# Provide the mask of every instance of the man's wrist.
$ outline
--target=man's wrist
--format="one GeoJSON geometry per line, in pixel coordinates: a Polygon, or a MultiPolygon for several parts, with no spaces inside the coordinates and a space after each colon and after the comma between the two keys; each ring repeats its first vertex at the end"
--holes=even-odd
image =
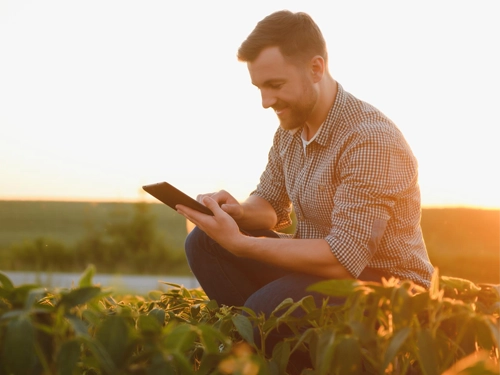
{"type": "Polygon", "coordinates": [[[235,255],[242,257],[248,258],[252,258],[252,255],[255,255],[253,250],[255,249],[257,244],[254,242],[257,238],[249,235],[242,231],[239,237],[234,249],[235,249],[235,255]]]}

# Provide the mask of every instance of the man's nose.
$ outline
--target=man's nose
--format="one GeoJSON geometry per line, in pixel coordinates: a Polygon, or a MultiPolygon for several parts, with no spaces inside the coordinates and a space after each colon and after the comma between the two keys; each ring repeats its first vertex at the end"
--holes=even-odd
{"type": "Polygon", "coordinates": [[[271,107],[276,104],[277,99],[276,98],[272,93],[267,90],[261,90],[262,107],[266,109],[271,107]]]}

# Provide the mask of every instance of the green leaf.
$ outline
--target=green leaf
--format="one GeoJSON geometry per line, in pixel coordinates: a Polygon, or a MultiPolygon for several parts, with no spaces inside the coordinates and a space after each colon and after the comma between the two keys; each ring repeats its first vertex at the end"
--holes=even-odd
{"type": "Polygon", "coordinates": [[[282,310],[294,304],[293,299],[289,298],[286,298],[273,310],[272,314],[274,315],[281,310],[282,310]]]}
{"type": "Polygon", "coordinates": [[[75,340],[71,340],[63,343],[60,349],[59,353],[57,357],[57,373],[60,375],[66,375],[73,374],[74,370],[76,370],[80,357],[80,345],[79,341],[75,340]]]}
{"type": "Polygon", "coordinates": [[[192,348],[197,337],[194,327],[188,324],[181,323],[173,328],[167,335],[164,341],[164,345],[167,350],[172,351],[176,351],[184,353],[192,348]]]}
{"type": "Polygon", "coordinates": [[[0,321],[2,321],[12,319],[26,314],[26,312],[25,310],[15,309],[16,310],[12,310],[8,311],[2,315],[1,314],[0,321]]]}
{"type": "Polygon", "coordinates": [[[249,319],[243,315],[239,314],[231,317],[231,319],[238,332],[242,337],[246,341],[253,346],[255,346],[254,338],[254,334],[252,325],[249,319]]]}
{"type": "Polygon", "coordinates": [[[305,290],[309,291],[313,291],[321,293],[329,296],[340,297],[347,297],[353,293],[360,285],[358,281],[354,280],[326,280],[314,284],[310,286],[305,290]]]}
{"type": "Polygon", "coordinates": [[[430,297],[429,293],[425,292],[426,293],[419,293],[412,296],[410,300],[411,302],[412,310],[414,314],[417,314],[423,311],[428,308],[430,301],[430,297]]]}
{"type": "Polygon", "coordinates": [[[118,371],[110,356],[99,341],[93,339],[87,335],[81,335],[80,338],[90,350],[100,366],[104,373],[108,374],[113,375],[118,373],[118,371]]]}
{"type": "Polygon", "coordinates": [[[66,318],[70,324],[74,331],[78,336],[83,336],[88,335],[88,328],[84,321],[83,321],[79,318],[77,316],[71,315],[65,315],[66,318]]]}
{"type": "Polygon", "coordinates": [[[45,296],[46,292],[46,288],[34,288],[36,289],[31,289],[27,294],[25,303],[25,307],[28,308],[32,307],[32,306],[45,296]]]}
{"type": "Polygon", "coordinates": [[[257,316],[256,311],[255,313],[252,309],[245,307],[241,307],[241,310],[246,313],[246,314],[254,319],[257,319],[257,316]]]}
{"type": "Polygon", "coordinates": [[[429,290],[429,295],[431,299],[437,299],[441,295],[439,285],[440,287],[439,269],[436,267],[431,278],[431,282],[429,290]]]}
{"type": "Polygon", "coordinates": [[[394,334],[388,346],[384,356],[384,360],[382,368],[384,370],[386,369],[396,356],[408,337],[411,332],[411,327],[405,327],[400,330],[394,334]]]}
{"type": "Polygon", "coordinates": [[[8,322],[3,340],[3,349],[1,354],[0,363],[3,364],[7,374],[32,374],[37,363],[37,359],[35,351],[35,329],[28,316],[24,315],[16,319],[13,319],[8,322]]]}
{"type": "Polygon", "coordinates": [[[64,306],[68,309],[86,303],[92,299],[100,295],[101,291],[101,288],[92,286],[93,287],[84,287],[72,290],[66,294],[62,294],[62,296],[57,306],[64,306]]]}
{"type": "Polygon", "coordinates": [[[173,367],[171,361],[167,361],[161,353],[155,353],[152,358],[150,364],[147,368],[146,375],[177,375],[176,371],[173,367]]]}
{"type": "Polygon", "coordinates": [[[417,355],[419,362],[421,370],[422,368],[423,375],[440,375],[438,360],[436,355],[437,351],[436,344],[429,330],[422,330],[417,333],[417,355]]]}
{"type": "Polygon", "coordinates": [[[281,341],[274,346],[272,353],[272,361],[276,363],[279,370],[279,374],[284,374],[286,370],[287,366],[289,362],[291,352],[290,347],[290,342],[286,341],[281,341]]]}
{"type": "Polygon", "coordinates": [[[80,279],[78,284],[80,288],[89,287],[93,286],[93,277],[95,276],[96,270],[95,266],[93,264],[89,264],[86,269],[83,273],[80,279]]]}
{"type": "Polygon", "coordinates": [[[317,309],[317,307],[314,299],[312,296],[308,295],[301,300],[300,303],[302,307],[305,311],[306,313],[310,313],[316,311],[317,309]]]}
{"type": "Polygon", "coordinates": [[[394,325],[398,328],[401,326],[407,325],[410,322],[414,315],[412,307],[410,300],[411,297],[407,289],[400,287],[395,290],[393,296],[391,300],[391,304],[393,311],[393,321],[394,325]]]}
{"type": "MultiPolygon", "coordinates": [[[[375,320],[373,317],[372,319],[363,321],[353,321],[349,322],[348,327],[344,323],[340,323],[336,326],[338,330],[344,332],[349,332],[355,335],[360,341],[364,345],[369,346],[378,341],[379,337],[376,329],[375,328],[375,320]],[[371,321],[371,324],[368,322],[371,321]]],[[[375,314],[371,314],[372,317],[375,314]]]]}
{"type": "Polygon", "coordinates": [[[209,325],[203,324],[197,325],[200,335],[200,340],[204,347],[206,353],[220,353],[220,343],[228,344],[230,340],[217,329],[209,325]]]}
{"type": "Polygon", "coordinates": [[[225,316],[227,317],[222,318],[215,324],[214,325],[223,335],[228,336],[230,335],[232,330],[234,329],[234,325],[232,321],[231,320],[230,316],[225,316]]]}
{"type": "Polygon", "coordinates": [[[86,309],[81,312],[83,320],[94,326],[98,326],[100,321],[101,321],[101,315],[95,311],[90,309],[86,309]]]}
{"type": "Polygon", "coordinates": [[[12,289],[6,289],[2,287],[0,287],[0,298],[4,298],[5,299],[10,300],[11,290],[12,289]]]}
{"type": "Polygon", "coordinates": [[[263,325],[262,326],[262,331],[268,334],[273,330],[277,328],[278,324],[278,318],[273,315],[270,316],[270,317],[265,320],[263,325]]]}
{"type": "Polygon", "coordinates": [[[155,316],[145,315],[140,315],[137,320],[137,326],[139,330],[143,332],[154,333],[160,333],[162,328],[155,316]]]}
{"type": "Polygon", "coordinates": [[[476,316],[473,320],[474,331],[477,339],[477,345],[482,348],[489,351],[492,347],[496,346],[496,339],[490,329],[489,322],[483,317],[476,316]]]}
{"type": "Polygon", "coordinates": [[[362,361],[363,357],[359,341],[351,335],[345,336],[335,344],[334,364],[336,371],[335,373],[342,375],[346,374],[353,375],[363,374],[362,361]]]}
{"type": "Polygon", "coordinates": [[[176,366],[177,373],[183,375],[189,375],[194,374],[193,369],[192,371],[192,366],[186,358],[184,354],[185,353],[173,352],[171,354],[174,358],[176,366]]]}
{"type": "Polygon", "coordinates": [[[488,351],[479,351],[471,354],[467,356],[462,358],[453,364],[448,370],[443,373],[443,375],[496,375],[500,374],[498,364],[495,359],[491,358],[488,351]]]}
{"type": "Polygon", "coordinates": [[[334,353],[336,345],[335,341],[336,337],[335,331],[331,330],[326,330],[319,333],[317,342],[315,350],[316,351],[315,356],[316,361],[315,365],[318,370],[318,375],[325,375],[330,374],[333,365],[334,353]]]}
{"type": "Polygon", "coordinates": [[[22,286],[15,287],[11,290],[5,291],[7,292],[4,298],[7,298],[14,308],[27,308],[32,306],[26,306],[25,304],[28,298],[29,293],[34,289],[38,289],[40,287],[35,284],[23,284],[22,286]]]}
{"type": "Polygon", "coordinates": [[[96,338],[102,345],[109,355],[116,367],[120,367],[126,360],[127,349],[129,342],[129,336],[128,327],[123,317],[117,316],[110,316],[105,319],[98,328],[96,334],[96,338]]]}
{"type": "Polygon", "coordinates": [[[498,325],[494,323],[490,320],[489,319],[485,319],[485,323],[490,329],[491,334],[493,339],[494,339],[495,343],[494,345],[498,348],[500,345],[500,329],[498,325]]]}
{"type": "Polygon", "coordinates": [[[15,287],[14,286],[12,282],[9,278],[8,276],[1,272],[0,273],[0,282],[4,290],[11,290],[15,287]]]}
{"type": "MultiPolygon", "coordinates": [[[[277,321],[276,319],[277,327],[282,321],[286,321],[290,315],[292,315],[295,310],[301,307],[302,303],[302,299],[300,301],[290,304],[283,305],[283,309],[285,306],[289,306],[287,310],[282,314],[278,316],[277,321]]],[[[275,316],[275,312],[279,311],[276,309],[272,312],[272,316],[275,316]]]]}
{"type": "Polygon", "coordinates": [[[166,315],[165,310],[158,308],[153,308],[148,314],[148,316],[150,316],[156,319],[160,326],[161,327],[165,325],[165,321],[166,315]]]}
{"type": "Polygon", "coordinates": [[[446,288],[454,290],[458,293],[460,298],[463,294],[464,295],[469,297],[476,296],[481,292],[481,288],[469,280],[461,278],[456,277],[442,276],[440,279],[440,285],[442,288],[446,288]]]}
{"type": "Polygon", "coordinates": [[[214,370],[221,361],[221,358],[223,358],[223,355],[219,353],[215,354],[216,353],[208,353],[204,352],[200,362],[199,368],[197,370],[196,374],[198,375],[202,375],[215,374],[214,370]]]}
{"type": "Polygon", "coordinates": [[[299,349],[302,345],[309,344],[310,353],[312,358],[315,358],[315,342],[317,338],[317,334],[316,334],[318,330],[317,328],[309,328],[303,333],[302,334],[299,339],[296,343],[292,350],[292,352],[293,352],[299,349]]]}
{"type": "Polygon", "coordinates": [[[206,308],[210,311],[214,311],[218,309],[219,308],[218,304],[216,300],[209,300],[207,304],[206,302],[206,308]]]}

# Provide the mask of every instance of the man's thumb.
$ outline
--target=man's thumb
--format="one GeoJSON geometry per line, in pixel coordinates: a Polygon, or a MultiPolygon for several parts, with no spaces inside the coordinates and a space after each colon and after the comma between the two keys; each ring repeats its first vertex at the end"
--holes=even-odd
{"type": "Polygon", "coordinates": [[[237,218],[241,213],[240,211],[241,209],[239,204],[230,204],[226,203],[222,205],[221,206],[222,210],[234,218],[237,218]]]}

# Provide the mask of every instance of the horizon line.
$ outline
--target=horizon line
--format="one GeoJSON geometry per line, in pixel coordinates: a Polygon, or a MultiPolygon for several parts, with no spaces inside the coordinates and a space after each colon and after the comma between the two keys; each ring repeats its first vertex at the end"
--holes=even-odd
{"type": "MultiPolygon", "coordinates": [[[[148,197],[142,198],[117,198],[113,199],[109,198],[86,198],[76,197],[72,198],[68,197],[0,197],[0,201],[21,202],[56,202],[79,203],[143,203],[163,204],[163,203],[153,198],[148,197]]],[[[500,210],[500,206],[487,206],[483,205],[460,203],[462,204],[454,203],[443,204],[422,204],[421,209],[443,209],[447,208],[462,209],[469,209],[496,210],[500,210]]]]}

